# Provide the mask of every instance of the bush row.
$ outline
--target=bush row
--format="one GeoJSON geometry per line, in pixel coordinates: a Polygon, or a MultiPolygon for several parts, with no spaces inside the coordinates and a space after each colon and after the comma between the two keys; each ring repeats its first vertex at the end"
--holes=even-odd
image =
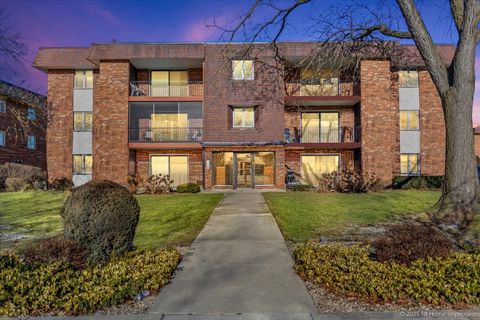
{"type": "Polygon", "coordinates": [[[324,245],[316,243],[307,243],[296,248],[294,252],[295,268],[303,277],[315,283],[326,287],[334,292],[346,294],[354,294],[375,302],[418,302],[439,305],[446,303],[451,304],[480,304],[480,254],[456,253],[444,259],[438,258],[430,258],[417,260],[408,265],[401,264],[394,262],[380,262],[372,260],[369,256],[370,248],[366,246],[347,246],[338,244],[324,245]]]}
{"type": "Polygon", "coordinates": [[[412,176],[408,177],[402,176],[396,176],[393,181],[393,188],[398,189],[437,189],[441,188],[443,184],[444,178],[443,176],[412,176]]]}
{"type": "Polygon", "coordinates": [[[167,194],[176,191],[180,193],[195,193],[200,192],[200,186],[195,183],[190,183],[180,184],[174,189],[174,180],[171,179],[169,175],[156,174],[158,175],[153,175],[145,179],[138,175],[130,175],[127,180],[130,192],[134,194],[167,194]]]}
{"type": "Polygon", "coordinates": [[[100,309],[119,304],[133,297],[144,289],[156,292],[164,285],[169,282],[172,274],[180,260],[180,254],[174,249],[155,251],[141,250],[130,252],[122,257],[115,257],[107,264],[87,267],[83,269],[74,269],[68,262],[60,261],[35,265],[20,261],[18,257],[11,254],[0,256],[0,315],[14,316],[21,315],[34,315],[45,313],[74,315],[90,313],[100,309]]]}
{"type": "Polygon", "coordinates": [[[26,165],[14,163],[7,163],[0,166],[0,189],[5,189],[8,191],[23,191],[30,188],[38,190],[46,188],[46,173],[37,167],[26,165]]]}

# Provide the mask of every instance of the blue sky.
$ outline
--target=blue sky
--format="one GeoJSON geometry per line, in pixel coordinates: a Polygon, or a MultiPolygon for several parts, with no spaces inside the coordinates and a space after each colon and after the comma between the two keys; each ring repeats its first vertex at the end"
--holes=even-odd
{"type": "MultiPolygon", "coordinates": [[[[216,28],[206,26],[212,25],[214,21],[221,25],[225,25],[246,11],[254,0],[160,0],[154,1],[138,0],[5,0],[0,2],[7,13],[12,26],[12,30],[20,34],[29,48],[29,54],[21,67],[1,68],[3,79],[42,93],[46,92],[46,75],[31,67],[36,50],[40,47],[63,46],[86,46],[94,42],[110,42],[114,39],[119,42],[206,41],[219,41],[222,33],[216,28]]],[[[447,0],[418,1],[420,11],[435,42],[442,43],[454,43],[456,39],[455,32],[449,18],[449,9],[447,0]]],[[[283,36],[283,40],[316,40],[307,22],[337,1],[317,0],[311,4],[305,5],[291,17],[289,26],[283,36]]],[[[480,90],[476,90],[474,122],[480,124],[480,90]]],[[[258,12],[254,21],[261,21],[270,14],[266,9],[258,12]]],[[[380,1],[357,0],[361,3],[374,8],[380,1]]],[[[287,0],[279,0],[281,6],[292,2],[287,0]]],[[[477,68],[480,72],[480,58],[477,57],[477,68]]],[[[387,3],[394,0],[382,0],[387,3]]]]}

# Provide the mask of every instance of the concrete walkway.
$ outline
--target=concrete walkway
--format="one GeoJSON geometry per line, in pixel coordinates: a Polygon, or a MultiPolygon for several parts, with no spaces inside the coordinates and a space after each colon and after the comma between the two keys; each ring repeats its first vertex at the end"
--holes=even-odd
{"type": "Polygon", "coordinates": [[[239,313],[272,314],[308,314],[315,313],[315,308],[303,282],[294,272],[292,260],[279,229],[260,192],[253,192],[227,193],[224,199],[217,207],[186,255],[173,281],[162,290],[150,312],[168,314],[235,314],[239,313]]]}

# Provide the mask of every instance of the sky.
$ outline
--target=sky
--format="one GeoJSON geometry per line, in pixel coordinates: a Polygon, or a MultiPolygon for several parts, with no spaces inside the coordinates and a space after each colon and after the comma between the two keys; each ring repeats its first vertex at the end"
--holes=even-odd
{"type": "MultiPolygon", "coordinates": [[[[0,0],[0,6],[8,15],[7,20],[13,32],[18,33],[28,48],[28,54],[21,65],[0,66],[0,78],[40,93],[46,94],[47,75],[31,66],[38,47],[85,47],[92,43],[127,42],[189,42],[222,41],[222,32],[217,28],[211,26],[215,23],[221,26],[227,25],[247,11],[254,0],[66,0],[0,0]]],[[[438,43],[455,43],[457,39],[449,15],[447,0],[419,0],[417,4],[434,41],[438,43]]],[[[318,12],[323,12],[337,1],[334,0],[314,0],[312,4],[305,5],[291,15],[288,25],[280,40],[316,40],[308,21],[312,21],[318,12]]],[[[480,124],[480,81],[477,78],[473,116],[475,124],[480,124]]],[[[257,11],[253,21],[257,23],[270,16],[272,12],[267,9],[257,11]]],[[[388,2],[392,0],[357,0],[370,8],[375,8],[379,2],[388,2]]],[[[476,59],[476,74],[480,74],[480,49],[476,59]]],[[[278,0],[278,6],[285,6],[293,0],[278,0]]]]}

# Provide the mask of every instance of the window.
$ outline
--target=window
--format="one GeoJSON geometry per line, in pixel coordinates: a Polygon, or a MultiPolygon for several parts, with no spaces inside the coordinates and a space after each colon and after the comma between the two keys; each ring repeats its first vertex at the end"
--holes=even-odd
{"type": "Polygon", "coordinates": [[[75,88],[84,88],[82,89],[89,88],[93,88],[93,71],[91,70],[77,70],[75,73],[75,88]]]}
{"type": "Polygon", "coordinates": [[[233,127],[244,128],[249,128],[254,127],[254,107],[234,107],[233,110],[233,127]]]}
{"type": "Polygon", "coordinates": [[[340,142],[339,125],[339,112],[303,112],[302,115],[302,130],[301,143],[340,142]]]}
{"type": "Polygon", "coordinates": [[[150,163],[151,167],[150,169],[151,175],[155,175],[160,174],[165,175],[169,175],[170,179],[173,180],[173,185],[176,186],[180,184],[186,183],[189,181],[188,172],[188,156],[152,156],[150,163]]]}
{"type": "Polygon", "coordinates": [[[27,148],[33,150],[37,149],[36,148],[36,137],[32,135],[28,135],[27,140],[27,148]]]}
{"type": "Polygon", "coordinates": [[[4,131],[0,131],[0,146],[5,146],[6,144],[6,136],[4,131]]]}
{"type": "Polygon", "coordinates": [[[420,174],[420,168],[419,155],[417,154],[401,154],[400,156],[401,174],[404,175],[416,175],[420,174]]]}
{"type": "Polygon", "coordinates": [[[417,111],[400,111],[400,130],[418,130],[419,128],[419,112],[417,111]]]}
{"type": "Polygon", "coordinates": [[[418,87],[418,72],[416,71],[399,71],[399,86],[402,87],[418,87]]]}
{"type": "Polygon", "coordinates": [[[232,63],[232,78],[235,80],[253,80],[254,78],[254,61],[252,60],[233,60],[232,63]]]}
{"type": "Polygon", "coordinates": [[[188,75],[188,71],[151,71],[151,96],[189,96],[188,75]]]}
{"type": "Polygon", "coordinates": [[[35,109],[31,108],[28,108],[27,111],[27,120],[32,120],[32,121],[36,120],[36,113],[35,109]]]}
{"type": "Polygon", "coordinates": [[[323,174],[328,173],[334,172],[339,170],[340,159],[340,155],[303,155],[301,158],[301,175],[305,182],[311,185],[318,185],[321,178],[323,174]]]}
{"type": "Polygon", "coordinates": [[[6,100],[4,99],[0,99],[0,113],[6,113],[6,100]]]}
{"type": "Polygon", "coordinates": [[[74,131],[92,131],[92,129],[93,117],[92,112],[74,112],[74,131]]]}
{"type": "Polygon", "coordinates": [[[73,155],[73,173],[76,174],[91,174],[92,172],[92,166],[93,162],[92,155],[73,155]]]}

